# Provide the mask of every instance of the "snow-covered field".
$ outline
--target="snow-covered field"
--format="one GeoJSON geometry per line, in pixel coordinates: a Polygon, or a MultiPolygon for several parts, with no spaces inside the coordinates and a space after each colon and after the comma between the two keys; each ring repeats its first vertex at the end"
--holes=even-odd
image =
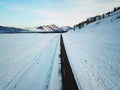
{"type": "Polygon", "coordinates": [[[119,12],[115,12],[118,13],[119,13],[119,14],[115,14],[115,13],[113,15],[107,18],[100,21],[95,22],[90,24],[84,28],[82,29],[78,29],[77,27],[76,31],[71,31],[62,35],[64,40],[65,46],[70,63],[71,64],[74,75],[80,90],[120,90],[120,18],[117,17],[120,16],[120,14],[120,9],[119,12]]]}
{"type": "MultiPolygon", "coordinates": [[[[63,38],[68,58],[76,81],[79,88],[79,90],[120,90],[120,9],[119,11],[111,14],[111,16],[105,19],[99,20],[81,29],[76,28],[76,31],[70,31],[66,33],[63,34],[63,38]]],[[[33,33],[35,34],[0,34],[0,90],[60,90],[62,86],[61,82],[60,69],[60,60],[59,56],[60,52],[60,34],[37,34],[33,33]]]]}
{"type": "Polygon", "coordinates": [[[59,44],[60,40],[60,35],[58,34],[0,34],[0,90],[44,90],[48,89],[48,88],[52,90],[54,89],[59,90],[61,87],[60,79],[61,79],[58,72],[60,67],[59,64],[59,58],[60,48],[59,44]],[[54,75],[53,73],[54,70],[54,75]],[[53,84],[54,81],[54,86],[53,84]]]}

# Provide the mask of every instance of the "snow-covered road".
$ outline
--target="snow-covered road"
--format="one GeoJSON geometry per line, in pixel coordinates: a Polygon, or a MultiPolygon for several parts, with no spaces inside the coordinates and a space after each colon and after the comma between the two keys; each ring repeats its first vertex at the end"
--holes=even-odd
{"type": "Polygon", "coordinates": [[[56,34],[0,34],[0,75],[0,90],[44,90],[48,88],[57,88],[57,90],[60,86],[60,84],[58,80],[58,74],[59,64],[58,66],[59,54],[59,47],[60,35],[56,34]],[[57,77],[57,78],[52,78],[52,70],[54,70],[54,72],[57,72],[54,76],[55,77],[57,77]],[[54,80],[52,79],[56,79],[56,87],[51,84],[54,80]],[[53,66],[57,67],[55,68],[57,69],[53,69],[53,66]],[[57,65],[54,65],[55,64],[57,65]]]}

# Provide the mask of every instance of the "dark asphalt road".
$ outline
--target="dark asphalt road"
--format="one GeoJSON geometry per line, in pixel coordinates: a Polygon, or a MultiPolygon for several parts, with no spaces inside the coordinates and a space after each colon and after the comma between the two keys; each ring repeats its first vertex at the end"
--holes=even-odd
{"type": "Polygon", "coordinates": [[[60,40],[61,52],[60,56],[61,60],[61,67],[62,81],[62,90],[78,90],[78,87],[75,80],[74,76],[72,72],[72,70],[70,66],[70,64],[68,60],[68,59],[64,45],[62,34],[60,40]]]}

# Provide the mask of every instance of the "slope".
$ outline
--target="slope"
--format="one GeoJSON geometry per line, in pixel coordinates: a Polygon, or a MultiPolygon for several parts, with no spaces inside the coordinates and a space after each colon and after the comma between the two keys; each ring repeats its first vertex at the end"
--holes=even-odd
{"type": "Polygon", "coordinates": [[[120,26],[120,10],[116,11],[118,12],[112,13],[112,15],[111,16],[105,19],[99,20],[90,24],[85,27],[81,29],[77,28],[76,31],[71,31],[67,33],[63,34],[63,38],[65,45],[65,46],[67,53],[68,58],[74,74],[74,76],[77,82],[77,84],[80,90],[120,90],[120,26]]]}

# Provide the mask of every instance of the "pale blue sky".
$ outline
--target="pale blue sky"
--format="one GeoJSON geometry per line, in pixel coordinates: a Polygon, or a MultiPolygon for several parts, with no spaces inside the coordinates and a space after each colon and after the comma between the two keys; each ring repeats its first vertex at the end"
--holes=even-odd
{"type": "Polygon", "coordinates": [[[55,24],[61,26],[67,25],[71,25],[71,26],[83,20],[84,20],[89,17],[100,14],[104,13],[111,10],[115,7],[120,5],[120,0],[0,0],[0,25],[8,26],[23,27],[28,27],[44,25],[49,24],[55,24]]]}

